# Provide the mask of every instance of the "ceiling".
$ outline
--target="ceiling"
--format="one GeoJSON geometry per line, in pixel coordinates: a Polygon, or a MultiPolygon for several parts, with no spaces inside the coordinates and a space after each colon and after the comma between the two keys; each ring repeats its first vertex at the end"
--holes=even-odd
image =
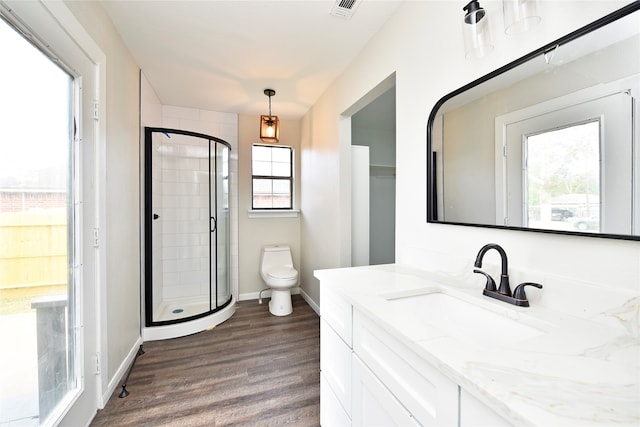
{"type": "Polygon", "coordinates": [[[163,104],[243,114],[267,114],[269,101],[262,90],[272,87],[277,93],[272,99],[272,112],[283,118],[296,119],[302,117],[396,10],[403,0],[358,0],[349,19],[330,14],[336,0],[226,0],[120,1],[102,0],[103,5],[130,51],[163,104]]]}

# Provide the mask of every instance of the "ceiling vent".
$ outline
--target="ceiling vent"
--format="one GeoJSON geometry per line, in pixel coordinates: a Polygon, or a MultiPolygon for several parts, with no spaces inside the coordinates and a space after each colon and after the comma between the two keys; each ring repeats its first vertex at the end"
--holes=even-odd
{"type": "Polygon", "coordinates": [[[331,15],[346,19],[350,19],[359,5],[362,0],[336,0],[335,3],[330,12],[331,15]]]}

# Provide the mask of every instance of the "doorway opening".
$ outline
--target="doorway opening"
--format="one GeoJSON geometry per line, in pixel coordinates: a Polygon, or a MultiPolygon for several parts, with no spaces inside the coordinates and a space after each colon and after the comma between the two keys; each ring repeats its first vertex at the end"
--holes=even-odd
{"type": "Polygon", "coordinates": [[[395,262],[396,141],[395,84],[389,88],[385,87],[383,91],[370,102],[350,116],[351,134],[351,266],[386,264],[395,262]]]}

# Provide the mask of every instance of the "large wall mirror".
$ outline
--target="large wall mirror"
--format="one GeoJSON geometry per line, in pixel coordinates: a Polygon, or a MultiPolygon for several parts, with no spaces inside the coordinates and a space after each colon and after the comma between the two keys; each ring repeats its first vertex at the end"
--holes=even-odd
{"type": "Polygon", "coordinates": [[[427,126],[428,160],[428,222],[587,235],[640,241],[640,36],[640,2],[637,1],[605,17],[525,56],[443,97],[432,110],[427,126]]]}

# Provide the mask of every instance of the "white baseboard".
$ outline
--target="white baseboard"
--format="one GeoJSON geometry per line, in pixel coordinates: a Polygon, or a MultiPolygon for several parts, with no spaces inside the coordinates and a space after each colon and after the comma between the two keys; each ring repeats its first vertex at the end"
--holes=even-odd
{"type": "Polygon", "coordinates": [[[320,308],[316,302],[303,290],[301,288],[300,293],[303,298],[316,313],[319,317],[320,315],[320,308]]]}
{"type": "MultiPolygon", "coordinates": [[[[300,294],[303,298],[316,313],[316,314],[320,315],[320,308],[316,302],[303,290],[299,286],[291,289],[292,295],[300,294]]],[[[244,293],[239,295],[239,301],[251,300],[255,300],[259,299],[260,292],[255,292],[251,293],[244,293]]],[[[266,288],[262,293],[262,298],[269,298],[271,293],[270,289],[266,288]]]]}
{"type": "Polygon", "coordinates": [[[127,373],[141,345],[143,344],[142,337],[139,337],[135,344],[132,347],[126,358],[123,361],[109,383],[107,388],[102,395],[102,401],[99,409],[103,409],[118,386],[121,386],[125,376],[127,373]]]}
{"type": "MultiPolygon", "coordinates": [[[[259,296],[260,292],[253,292],[251,293],[244,293],[239,295],[239,301],[250,300],[255,300],[259,299],[259,296]]],[[[262,292],[262,298],[266,298],[270,297],[271,292],[269,288],[265,288],[264,292],[262,292]]],[[[291,294],[293,295],[300,294],[300,289],[299,287],[295,287],[291,289],[291,294]]]]}

